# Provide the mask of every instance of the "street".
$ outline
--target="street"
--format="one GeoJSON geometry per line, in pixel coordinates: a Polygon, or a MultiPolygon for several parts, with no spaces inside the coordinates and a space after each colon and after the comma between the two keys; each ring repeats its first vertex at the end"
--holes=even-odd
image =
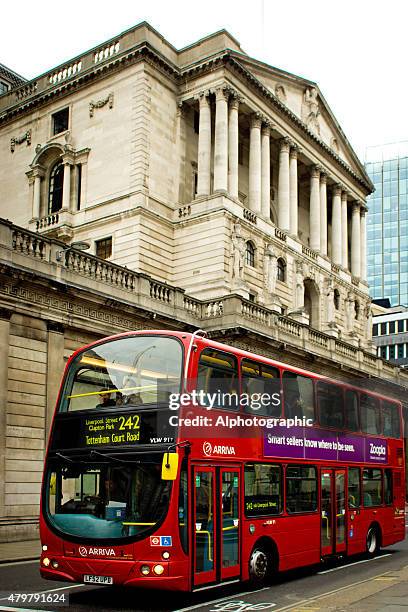
{"type": "Polygon", "coordinates": [[[262,589],[252,590],[246,584],[240,583],[226,587],[205,590],[195,594],[172,593],[157,591],[140,591],[110,587],[97,587],[45,581],[39,576],[38,561],[17,562],[0,565],[0,610],[15,610],[89,611],[184,612],[196,610],[206,612],[221,612],[226,611],[247,612],[258,610],[305,612],[354,610],[360,612],[388,611],[393,612],[408,610],[408,540],[385,549],[373,560],[361,555],[344,561],[283,573],[278,576],[271,585],[262,589]],[[14,604],[9,598],[10,594],[26,594],[18,599],[14,596],[14,604]],[[49,603],[40,603],[48,598],[49,603]]]}

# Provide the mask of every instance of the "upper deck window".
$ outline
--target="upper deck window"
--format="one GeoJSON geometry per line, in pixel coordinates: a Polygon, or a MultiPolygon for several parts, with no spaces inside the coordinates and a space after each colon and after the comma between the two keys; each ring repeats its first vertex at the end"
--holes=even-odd
{"type": "Polygon", "coordinates": [[[392,402],[384,401],[382,403],[383,429],[383,432],[385,436],[400,438],[401,436],[400,418],[399,405],[392,402]]]}
{"type": "Polygon", "coordinates": [[[319,411],[319,421],[321,425],[340,429],[344,427],[343,394],[342,389],[337,386],[323,382],[319,382],[317,386],[318,403],[319,411]]]}
{"type": "Polygon", "coordinates": [[[369,434],[377,435],[382,433],[381,422],[381,415],[379,401],[375,397],[364,394],[360,395],[360,414],[362,431],[369,434]]]}
{"type": "Polygon", "coordinates": [[[180,391],[182,364],[182,347],[175,338],[155,336],[126,337],[94,346],[89,350],[78,355],[72,363],[65,387],[60,411],[72,411],[109,408],[115,406],[137,406],[149,404],[168,403],[169,395],[180,391]]]}
{"type": "Polygon", "coordinates": [[[244,410],[250,413],[277,417],[281,416],[280,385],[280,375],[278,369],[265,364],[247,359],[243,359],[241,363],[242,383],[242,389],[243,399],[248,397],[248,403],[244,405],[244,410]],[[260,402],[262,394],[265,401],[260,402]]]}
{"type": "Polygon", "coordinates": [[[202,351],[199,360],[197,382],[197,391],[201,391],[208,396],[208,405],[211,405],[209,396],[211,395],[214,399],[213,406],[229,409],[236,409],[238,406],[238,398],[239,388],[237,359],[234,355],[211,348],[207,348],[202,351]]]}
{"type": "Polygon", "coordinates": [[[313,381],[309,378],[292,372],[286,371],[283,374],[283,387],[285,415],[286,418],[303,417],[314,420],[314,404],[313,381]]]}

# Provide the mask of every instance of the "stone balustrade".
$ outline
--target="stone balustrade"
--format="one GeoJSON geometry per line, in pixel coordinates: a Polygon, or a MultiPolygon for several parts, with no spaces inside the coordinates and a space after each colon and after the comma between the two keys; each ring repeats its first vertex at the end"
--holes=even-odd
{"type": "Polygon", "coordinates": [[[234,294],[211,300],[202,300],[186,295],[184,290],[145,275],[69,247],[65,243],[16,226],[4,219],[0,219],[0,259],[3,264],[3,270],[11,279],[14,275],[20,278],[26,274],[44,283],[52,281],[78,288],[85,292],[96,292],[107,301],[113,300],[119,308],[123,305],[136,307],[156,316],[164,317],[177,323],[202,328],[210,332],[215,332],[220,329],[241,328],[270,339],[336,362],[340,354],[342,364],[352,371],[356,369],[373,377],[380,377],[398,384],[408,385],[408,373],[386,362],[361,348],[314,329],[287,316],[280,315],[266,307],[234,294]]]}

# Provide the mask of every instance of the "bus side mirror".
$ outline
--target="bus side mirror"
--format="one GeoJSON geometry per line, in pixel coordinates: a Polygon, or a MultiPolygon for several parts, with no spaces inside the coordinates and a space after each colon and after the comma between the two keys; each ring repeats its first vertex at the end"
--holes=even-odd
{"type": "Polygon", "coordinates": [[[162,480],[175,480],[177,476],[178,466],[178,460],[179,458],[178,453],[172,452],[166,452],[163,457],[162,465],[162,469],[161,476],[162,480]]]}

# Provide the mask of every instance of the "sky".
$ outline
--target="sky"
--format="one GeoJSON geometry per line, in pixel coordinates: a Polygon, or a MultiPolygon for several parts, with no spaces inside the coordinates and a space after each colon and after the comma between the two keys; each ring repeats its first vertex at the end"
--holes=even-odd
{"type": "Polygon", "coordinates": [[[286,0],[151,0],[144,2],[123,0],[109,1],[70,0],[69,2],[17,0],[3,3],[0,45],[0,61],[26,78],[33,78],[97,45],[142,21],[147,21],[178,49],[222,28],[227,29],[240,43],[243,50],[253,57],[316,82],[350,142],[362,161],[366,160],[368,147],[408,140],[407,103],[408,98],[407,47],[408,2],[404,0],[286,0]]]}

